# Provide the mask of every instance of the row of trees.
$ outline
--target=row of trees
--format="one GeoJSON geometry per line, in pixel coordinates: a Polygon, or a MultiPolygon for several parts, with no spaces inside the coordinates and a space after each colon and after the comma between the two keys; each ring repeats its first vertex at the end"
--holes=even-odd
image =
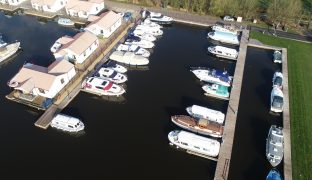
{"type": "Polygon", "coordinates": [[[296,25],[304,19],[310,26],[312,18],[312,0],[124,0],[133,3],[138,3],[161,7],[170,7],[176,9],[182,9],[187,11],[196,13],[201,14],[208,14],[218,16],[228,15],[237,16],[242,16],[246,20],[256,18],[256,19],[261,16],[267,18],[271,24],[276,26],[283,25],[296,25]]]}

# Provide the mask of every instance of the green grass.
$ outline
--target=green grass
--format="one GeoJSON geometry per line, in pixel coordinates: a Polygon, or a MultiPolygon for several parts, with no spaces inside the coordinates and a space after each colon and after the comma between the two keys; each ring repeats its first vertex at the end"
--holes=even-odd
{"type": "Polygon", "coordinates": [[[288,52],[289,93],[290,107],[291,129],[292,164],[293,176],[293,180],[305,180],[312,179],[312,55],[312,44],[305,43],[271,36],[256,32],[251,32],[251,38],[258,40],[265,44],[287,48],[288,52]]]}

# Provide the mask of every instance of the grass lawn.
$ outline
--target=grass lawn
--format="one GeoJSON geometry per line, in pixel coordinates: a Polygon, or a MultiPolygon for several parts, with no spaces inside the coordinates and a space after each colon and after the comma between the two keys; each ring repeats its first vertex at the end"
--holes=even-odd
{"type": "Polygon", "coordinates": [[[312,104],[312,44],[305,43],[271,36],[256,32],[251,32],[250,38],[257,39],[265,44],[287,48],[288,52],[289,93],[290,108],[291,130],[292,163],[293,177],[294,180],[305,180],[312,179],[312,104]]]}

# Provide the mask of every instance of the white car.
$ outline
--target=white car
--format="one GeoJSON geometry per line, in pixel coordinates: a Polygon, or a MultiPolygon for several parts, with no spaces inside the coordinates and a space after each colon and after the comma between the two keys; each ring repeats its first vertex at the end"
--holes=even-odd
{"type": "Polygon", "coordinates": [[[226,21],[234,21],[234,18],[230,16],[224,16],[223,20],[226,21]]]}
{"type": "Polygon", "coordinates": [[[111,81],[98,78],[94,77],[89,77],[91,78],[88,78],[84,87],[84,89],[94,92],[101,95],[112,96],[119,96],[125,93],[125,89],[122,87],[118,85],[111,82],[111,81]]]}

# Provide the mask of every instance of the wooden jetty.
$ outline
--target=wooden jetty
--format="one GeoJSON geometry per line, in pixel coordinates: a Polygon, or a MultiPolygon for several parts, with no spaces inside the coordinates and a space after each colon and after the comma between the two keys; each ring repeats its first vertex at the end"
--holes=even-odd
{"type": "Polygon", "coordinates": [[[228,179],[228,175],[229,171],[233,144],[237,116],[237,112],[239,105],[240,96],[244,70],[249,36],[249,30],[243,30],[242,36],[240,44],[238,57],[235,70],[233,82],[230,97],[229,103],[226,116],[224,130],[223,138],[223,142],[220,149],[219,156],[215,173],[215,180],[221,180],[228,179]]]}
{"type": "Polygon", "coordinates": [[[283,97],[284,102],[283,117],[283,124],[284,144],[284,179],[287,180],[292,180],[292,171],[291,152],[291,132],[290,125],[289,106],[289,98],[288,79],[288,67],[287,54],[287,50],[286,48],[282,48],[282,63],[283,83],[283,91],[284,99],[283,97]]]}

